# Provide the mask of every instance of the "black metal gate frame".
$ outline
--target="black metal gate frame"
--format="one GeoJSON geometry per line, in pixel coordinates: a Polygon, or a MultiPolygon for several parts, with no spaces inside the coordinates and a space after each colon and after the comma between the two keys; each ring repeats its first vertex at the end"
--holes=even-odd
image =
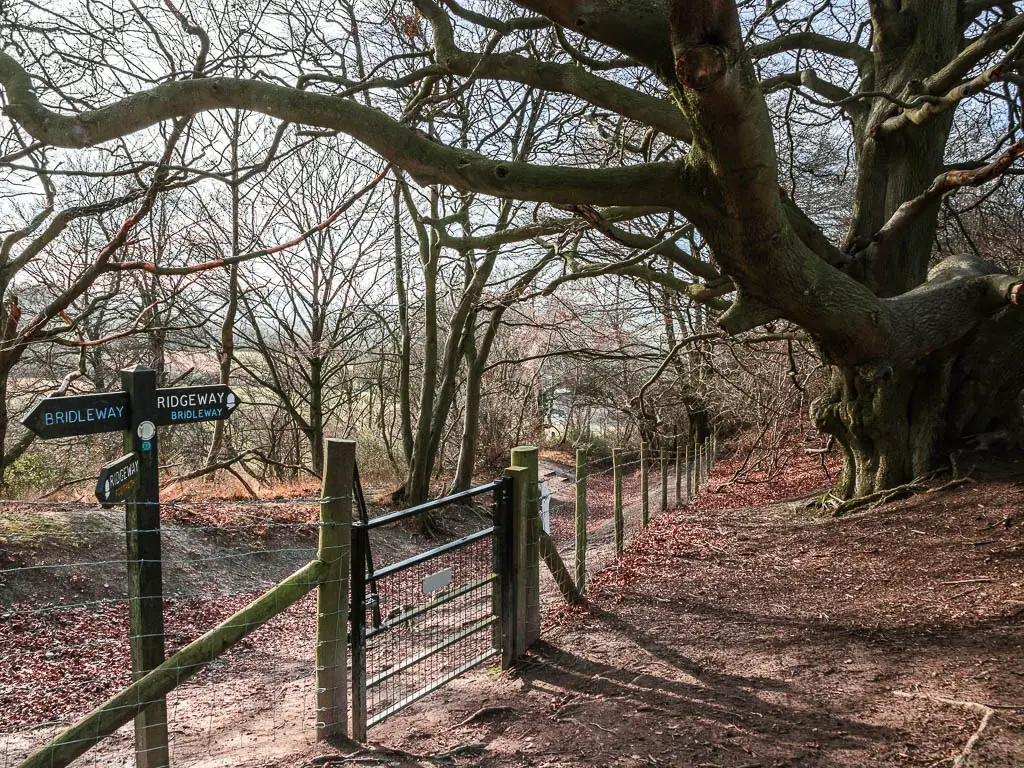
{"type": "Polygon", "coordinates": [[[365,741],[368,729],[438,689],[497,654],[504,656],[509,645],[512,620],[509,614],[513,606],[512,500],[513,486],[511,477],[502,479],[404,510],[353,523],[351,562],[352,714],[352,734],[357,741],[365,741]],[[375,594],[372,605],[368,605],[367,592],[377,581],[489,537],[493,540],[491,576],[464,585],[393,620],[381,621],[375,594]],[[369,557],[369,534],[372,530],[480,496],[493,492],[492,525],[458,539],[380,569],[375,570],[369,557]],[[366,661],[367,641],[414,618],[492,584],[494,597],[492,615],[424,650],[398,662],[372,678],[367,678],[366,661]],[[406,696],[367,719],[367,690],[489,627],[495,627],[493,648],[406,696]],[[366,615],[368,607],[374,609],[374,626],[367,630],[366,615]]]}

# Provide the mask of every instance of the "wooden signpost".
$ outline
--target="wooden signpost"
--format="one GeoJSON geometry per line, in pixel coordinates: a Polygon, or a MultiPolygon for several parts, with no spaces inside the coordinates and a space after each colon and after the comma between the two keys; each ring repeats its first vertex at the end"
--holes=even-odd
{"type": "MultiPolygon", "coordinates": [[[[227,419],[239,404],[239,398],[229,387],[220,385],[157,389],[155,370],[139,366],[121,371],[122,391],[72,396],[56,396],[43,399],[22,420],[23,425],[44,440],[116,431],[124,432],[124,455],[102,467],[95,491],[102,506],[126,505],[129,619],[132,666],[135,680],[165,660],[160,535],[159,496],[158,426],[227,419]]],[[[155,768],[169,766],[166,703],[162,696],[147,705],[135,719],[137,768],[155,768]]]]}

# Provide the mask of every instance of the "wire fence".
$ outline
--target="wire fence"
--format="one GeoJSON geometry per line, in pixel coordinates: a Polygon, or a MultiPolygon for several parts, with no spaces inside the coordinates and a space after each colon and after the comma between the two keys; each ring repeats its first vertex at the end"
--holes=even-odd
{"type": "MultiPolygon", "coordinates": [[[[712,436],[698,445],[689,448],[655,449],[645,446],[641,449],[615,451],[611,456],[585,459],[578,455],[576,468],[544,467],[540,473],[542,521],[577,585],[582,581],[583,592],[591,576],[608,565],[643,528],[649,519],[689,500],[705,483],[714,459],[716,444],[712,436]],[[584,559],[582,570],[580,564],[581,554],[584,559]],[[584,510],[581,523],[580,508],[584,510]]],[[[556,589],[543,590],[545,603],[557,604],[561,600],[556,589]]]]}
{"type": "MultiPolygon", "coordinates": [[[[13,767],[133,681],[131,645],[147,638],[131,635],[124,511],[91,504],[0,501],[0,768],[13,767]]],[[[266,764],[268,760],[317,756],[316,596],[310,593],[261,626],[167,695],[168,748],[171,765],[216,766],[266,764]]],[[[279,502],[178,502],[162,505],[163,641],[169,656],[227,619],[317,557],[319,498],[279,502]]],[[[130,723],[86,752],[74,765],[135,766],[135,737],[130,723]]]]}
{"type": "MultiPolygon", "coordinates": [[[[162,572],[162,629],[132,634],[143,598],[130,599],[129,574],[138,574],[141,561],[129,559],[126,539],[153,532],[125,530],[135,515],[89,503],[0,501],[0,768],[16,768],[59,735],[67,740],[61,760],[29,764],[99,766],[136,766],[139,728],[163,728],[163,714],[152,715],[166,695],[166,747],[149,765],[220,766],[298,765],[332,753],[319,738],[327,724],[347,721],[348,711],[333,711],[331,693],[345,684],[344,645],[327,647],[323,637],[344,637],[349,598],[340,569],[327,574],[326,542],[339,523],[325,511],[341,497],[251,501],[186,500],[161,503],[159,565],[162,572]],[[133,672],[133,651],[160,636],[162,668],[169,667],[174,681],[159,691],[141,686],[154,676],[133,672]],[[66,730],[115,696],[125,724],[109,735],[98,730],[66,730]],[[333,688],[329,671],[334,657],[340,683],[333,688]],[[129,717],[145,707],[146,718],[133,724],[129,717]],[[333,620],[335,636],[323,631],[333,620]]],[[[374,604],[365,619],[371,628],[387,627],[369,650],[376,680],[369,697],[370,715],[394,712],[435,679],[447,679],[493,652],[494,562],[489,540],[454,550],[428,565],[405,568],[375,582],[374,604]],[[452,583],[434,584],[442,571],[452,583]],[[423,621],[432,611],[441,623],[423,621]]],[[[542,468],[540,488],[531,484],[530,507],[543,509],[544,525],[573,575],[577,550],[585,552],[585,573],[593,573],[612,560],[652,517],[699,488],[714,450],[709,442],[687,462],[677,451],[619,451],[575,471],[542,468]]],[[[491,519],[491,504],[480,498],[430,532],[400,524],[371,543],[378,572],[423,552],[425,542],[453,541],[491,519]]],[[[537,562],[532,550],[524,562],[537,562]]]]}

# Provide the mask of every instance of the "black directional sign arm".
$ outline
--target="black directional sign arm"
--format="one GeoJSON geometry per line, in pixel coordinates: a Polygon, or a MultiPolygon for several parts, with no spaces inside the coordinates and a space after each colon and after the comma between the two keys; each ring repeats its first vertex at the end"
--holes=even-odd
{"type": "MultiPolygon", "coordinates": [[[[132,416],[128,394],[123,391],[70,396],[54,396],[45,398],[35,405],[22,419],[23,425],[42,439],[55,439],[129,429],[132,416]]],[[[240,403],[240,398],[231,388],[223,385],[203,386],[159,389],[151,390],[149,396],[155,401],[142,406],[150,410],[149,420],[159,426],[227,419],[240,403]]]]}
{"type": "Polygon", "coordinates": [[[109,507],[130,500],[134,500],[137,486],[139,482],[140,461],[138,455],[134,453],[130,453],[104,465],[101,469],[96,488],[96,495],[102,506],[109,507]]]}
{"type": "Polygon", "coordinates": [[[202,386],[161,389],[156,390],[155,420],[158,425],[164,426],[173,424],[219,420],[227,419],[241,401],[230,387],[223,385],[202,386]]]}
{"type": "Polygon", "coordinates": [[[109,392],[84,395],[49,397],[43,399],[22,418],[22,424],[41,439],[52,439],[114,431],[122,431],[128,428],[129,416],[128,397],[125,392],[109,392]]]}

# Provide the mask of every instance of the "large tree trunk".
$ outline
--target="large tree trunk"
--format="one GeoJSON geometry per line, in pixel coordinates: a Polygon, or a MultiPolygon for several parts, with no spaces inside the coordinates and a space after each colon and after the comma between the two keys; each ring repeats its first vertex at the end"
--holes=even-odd
{"type": "MultiPolygon", "coordinates": [[[[948,421],[960,344],[919,359],[865,376],[854,366],[835,366],[828,393],[812,406],[812,417],[818,427],[835,436],[844,453],[844,467],[834,492],[843,499],[862,496],[909,482],[944,464],[958,435],[948,421]]],[[[879,98],[864,112],[854,117],[858,166],[858,180],[851,224],[844,248],[849,254],[864,250],[902,204],[921,195],[943,170],[944,155],[952,119],[952,110],[906,132],[887,135],[878,129],[895,112],[892,103],[879,98]]],[[[898,13],[879,7],[875,13],[875,68],[864,88],[904,95],[955,56],[963,44],[956,3],[908,0],[898,13]]],[[[848,272],[880,297],[897,297],[925,283],[935,238],[939,207],[937,199],[891,247],[866,250],[867,256],[852,265],[848,272]]]]}
{"type": "Polygon", "coordinates": [[[1024,363],[1015,351],[1024,340],[1024,320],[1017,311],[1007,310],[956,348],[940,351],[905,369],[896,370],[887,382],[871,381],[849,367],[835,367],[828,391],[812,405],[811,414],[817,427],[835,436],[844,453],[844,467],[834,491],[842,499],[861,497],[913,481],[952,463],[951,454],[971,436],[997,431],[1020,435],[1022,416],[1020,400],[1024,363]]]}

